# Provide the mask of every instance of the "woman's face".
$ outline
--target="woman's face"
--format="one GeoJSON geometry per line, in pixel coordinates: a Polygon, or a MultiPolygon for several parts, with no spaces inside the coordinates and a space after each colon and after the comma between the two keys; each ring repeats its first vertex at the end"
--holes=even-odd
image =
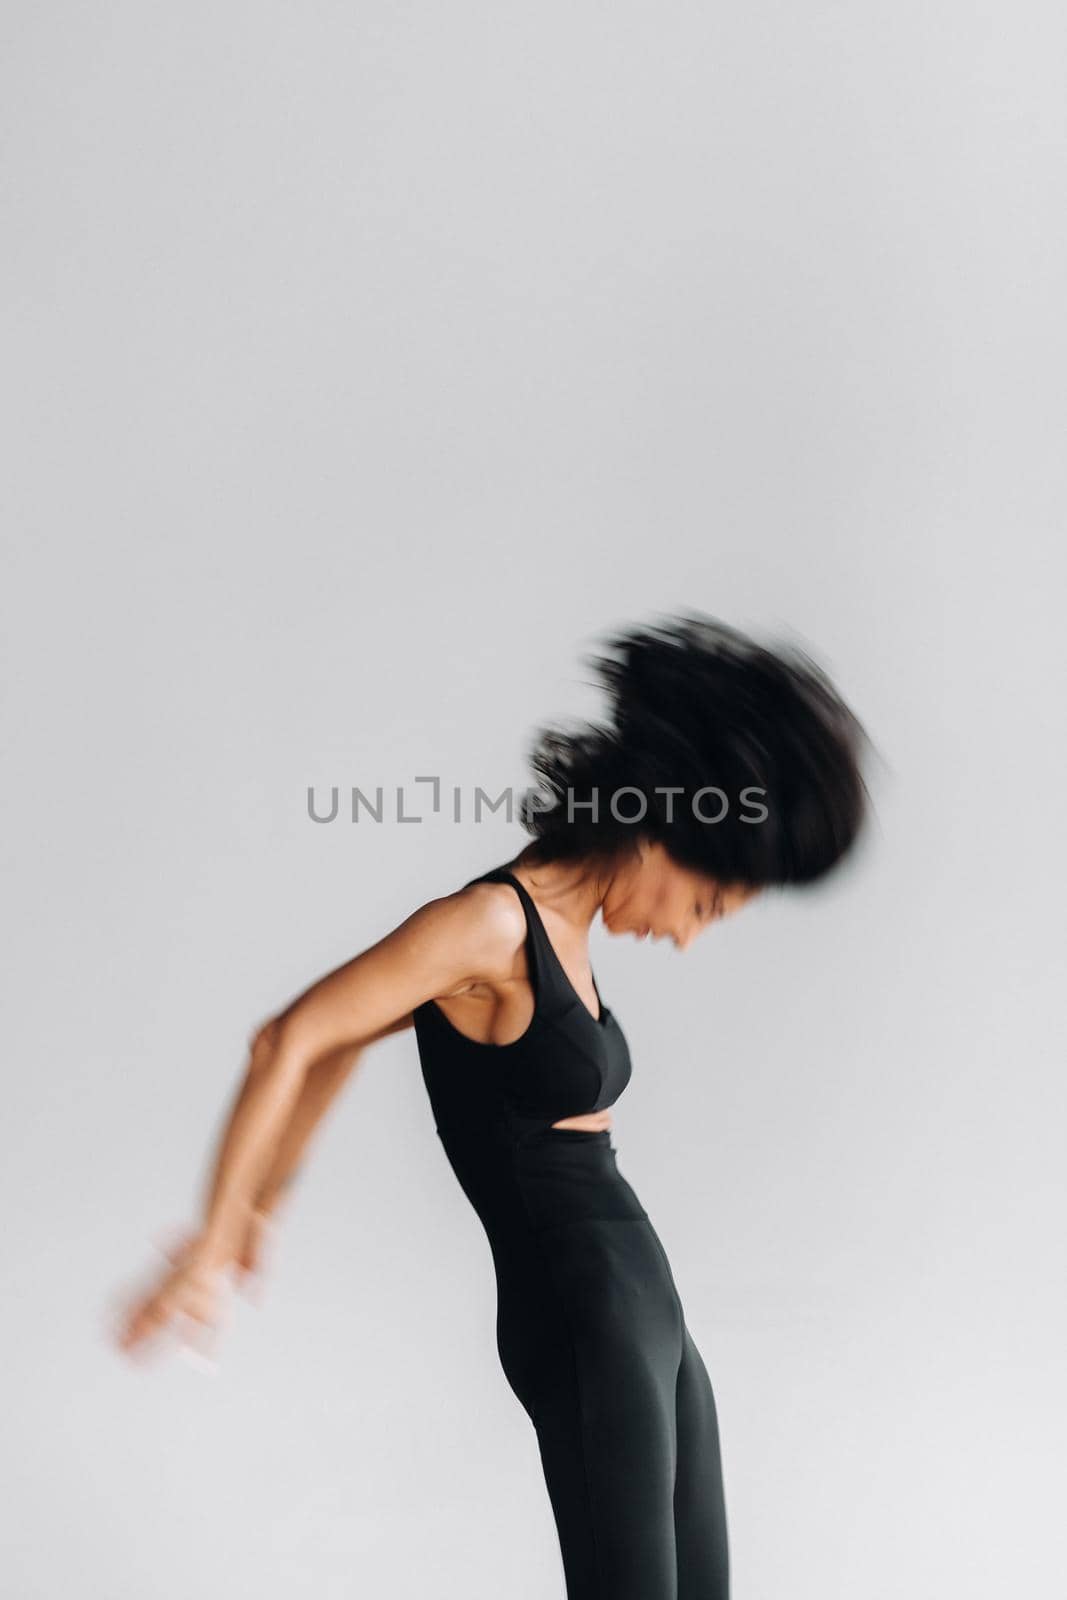
{"type": "Polygon", "coordinates": [[[671,937],[678,949],[684,950],[705,927],[740,909],[760,891],[748,885],[725,883],[675,863],[660,843],[642,840],[632,856],[614,872],[601,907],[602,922],[610,934],[630,933],[639,939],[671,937]]]}

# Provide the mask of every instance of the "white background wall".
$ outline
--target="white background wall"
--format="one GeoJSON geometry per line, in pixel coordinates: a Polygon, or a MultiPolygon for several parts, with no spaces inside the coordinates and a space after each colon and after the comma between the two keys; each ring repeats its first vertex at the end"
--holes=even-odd
{"type": "Polygon", "coordinates": [[[1056,1598],[1063,1593],[1064,1217],[1062,691],[1064,22],[1052,5],[657,6],[193,4],[14,6],[2,65],[5,633],[6,1096],[4,1149],[6,1589],[21,1600],[383,1595],[546,1600],[564,1587],[533,1434],[496,1364],[490,1253],[437,1145],[410,1035],[369,1056],[323,1134],[287,1220],[263,1307],[240,1306],[213,1381],[176,1360],[135,1371],[106,1342],[108,1297],[148,1266],[164,1226],[190,1220],[253,1025],[428,899],[514,853],[524,836],[503,820],[314,826],[304,810],[307,785],[523,785],[526,739],[540,721],[599,709],[579,656],[604,628],[686,604],[806,644],[832,673],[879,745],[876,826],[854,865],[816,893],[755,906],[681,954],[593,932],[593,966],[632,1043],[635,1077],[615,1116],[619,1162],[663,1236],[720,1405],[736,1600],[1056,1598]]]}

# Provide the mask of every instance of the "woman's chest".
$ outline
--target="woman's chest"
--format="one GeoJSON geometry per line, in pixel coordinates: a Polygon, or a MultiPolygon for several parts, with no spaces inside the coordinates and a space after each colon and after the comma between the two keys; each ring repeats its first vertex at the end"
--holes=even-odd
{"type": "Polygon", "coordinates": [[[626,1088],[632,1073],[630,1053],[623,1030],[611,1012],[606,1010],[602,1023],[593,1018],[583,1002],[576,1000],[558,1012],[539,1019],[538,1025],[522,1043],[524,1047],[506,1060],[501,1088],[516,1110],[525,1115],[544,1115],[551,1120],[601,1110],[614,1104],[626,1088]]]}

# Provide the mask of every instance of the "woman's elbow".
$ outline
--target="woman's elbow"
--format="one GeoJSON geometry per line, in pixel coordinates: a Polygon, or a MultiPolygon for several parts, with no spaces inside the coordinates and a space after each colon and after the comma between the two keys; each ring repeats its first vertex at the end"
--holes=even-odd
{"type": "Polygon", "coordinates": [[[302,1077],[306,1072],[314,1053],[309,1033],[297,1011],[276,1015],[259,1028],[252,1039],[248,1067],[249,1074],[258,1076],[267,1073],[281,1077],[302,1077]]]}

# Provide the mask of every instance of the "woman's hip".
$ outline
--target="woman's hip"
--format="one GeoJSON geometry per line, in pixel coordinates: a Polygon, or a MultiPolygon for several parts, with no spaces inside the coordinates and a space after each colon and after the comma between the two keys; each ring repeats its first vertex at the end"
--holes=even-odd
{"type": "Polygon", "coordinates": [[[536,1395],[556,1391],[577,1371],[585,1386],[640,1381],[642,1377],[668,1387],[674,1380],[683,1351],[684,1314],[666,1255],[648,1217],[581,1218],[539,1227],[522,1260],[501,1258],[498,1262],[497,1346],[504,1373],[531,1415],[536,1395]]]}

